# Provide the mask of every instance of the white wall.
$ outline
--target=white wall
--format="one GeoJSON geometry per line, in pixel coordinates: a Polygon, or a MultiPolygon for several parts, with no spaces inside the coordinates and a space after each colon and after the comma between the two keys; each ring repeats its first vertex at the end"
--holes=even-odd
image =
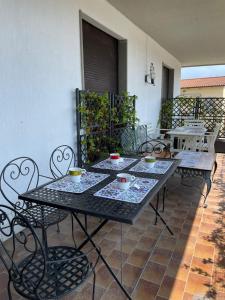
{"type": "Polygon", "coordinates": [[[0,140],[0,170],[11,159],[17,156],[26,155],[33,157],[38,163],[43,173],[47,173],[48,168],[47,164],[49,156],[54,147],[63,143],[74,145],[75,141],[73,90],[77,87],[81,89],[81,72],[79,18],[79,10],[97,21],[110,30],[128,40],[128,92],[138,95],[137,110],[142,123],[147,122],[156,125],[160,106],[161,88],[161,72],[163,63],[175,69],[175,77],[174,96],[179,95],[180,65],[178,61],[109,4],[103,0],[9,0],[0,0],[0,119],[1,123],[0,140]],[[143,81],[146,70],[146,58],[149,62],[154,62],[156,69],[156,86],[151,86],[143,81]]]}

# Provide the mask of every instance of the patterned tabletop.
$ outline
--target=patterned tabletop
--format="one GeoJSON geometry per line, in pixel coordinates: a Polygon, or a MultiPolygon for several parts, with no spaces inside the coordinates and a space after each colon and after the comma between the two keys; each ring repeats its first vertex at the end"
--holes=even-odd
{"type": "Polygon", "coordinates": [[[211,171],[214,165],[214,163],[216,159],[216,155],[213,153],[205,152],[185,151],[181,151],[181,152],[177,154],[175,158],[181,160],[180,165],[179,163],[179,168],[187,168],[200,170],[207,171],[211,171]]]}
{"type": "Polygon", "coordinates": [[[82,193],[99,183],[111,175],[98,173],[91,172],[87,172],[83,175],[82,175],[80,183],[74,183],[71,178],[71,176],[66,176],[45,186],[44,188],[46,188],[61,191],[73,193],[82,193]]]}
{"type": "Polygon", "coordinates": [[[134,181],[132,183],[128,190],[121,190],[119,187],[118,182],[119,181],[115,180],[104,187],[94,194],[94,196],[102,197],[106,199],[111,199],[128,202],[135,203],[140,203],[145,197],[152,189],[157,183],[158,181],[157,179],[153,179],[136,177],[134,181]]]}
{"type": "Polygon", "coordinates": [[[173,162],[166,160],[165,161],[161,160],[156,161],[155,165],[153,167],[149,168],[143,160],[141,160],[134,166],[130,169],[128,170],[131,171],[136,172],[140,172],[152,174],[165,174],[169,169],[173,163],[173,162]]]}
{"type": "Polygon", "coordinates": [[[104,160],[92,166],[94,168],[106,169],[118,171],[122,170],[126,168],[136,161],[137,161],[137,159],[124,157],[121,157],[120,161],[116,164],[111,163],[111,162],[110,158],[104,160]]]}

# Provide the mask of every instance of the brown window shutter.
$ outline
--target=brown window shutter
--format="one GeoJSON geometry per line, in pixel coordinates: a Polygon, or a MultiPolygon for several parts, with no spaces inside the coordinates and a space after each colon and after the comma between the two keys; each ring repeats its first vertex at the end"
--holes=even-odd
{"type": "Polygon", "coordinates": [[[106,33],[83,20],[82,22],[83,34],[83,45],[84,73],[84,77],[85,89],[101,92],[108,91],[114,93],[118,93],[118,40],[106,33]]]}

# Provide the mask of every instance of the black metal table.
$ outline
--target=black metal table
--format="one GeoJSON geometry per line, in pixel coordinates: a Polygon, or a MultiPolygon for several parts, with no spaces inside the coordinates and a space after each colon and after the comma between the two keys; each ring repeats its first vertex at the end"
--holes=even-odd
{"type": "Polygon", "coordinates": [[[47,183],[35,189],[20,195],[19,198],[30,202],[34,202],[41,205],[48,205],[70,211],[87,237],[79,246],[78,249],[82,249],[87,242],[91,242],[91,243],[109,271],[125,294],[129,300],[131,298],[109,266],[92,238],[109,220],[117,221],[122,223],[133,224],[146,204],[149,204],[171,233],[173,234],[168,226],[156,208],[152,205],[151,200],[156,196],[167,181],[174,173],[180,162],[179,160],[171,159],[166,159],[174,161],[165,174],[153,174],[128,171],[131,167],[138,163],[138,161],[136,161],[126,168],[121,171],[132,174],[138,177],[159,179],[158,181],[151,191],[144,198],[141,203],[137,204],[115,200],[108,199],[94,196],[95,193],[103,187],[114,180],[118,171],[104,169],[100,169],[91,167],[86,167],[86,170],[98,173],[103,173],[111,175],[98,184],[81,194],[63,192],[46,188],[47,183]],[[88,233],[85,227],[76,215],[78,213],[101,218],[103,220],[97,228],[90,233],[88,233]]]}
{"type": "Polygon", "coordinates": [[[181,151],[181,152],[177,154],[176,158],[180,160],[180,163],[176,171],[176,173],[180,174],[182,178],[185,177],[201,177],[205,182],[207,187],[206,194],[202,194],[204,197],[204,206],[206,209],[207,205],[207,197],[211,189],[213,177],[217,169],[216,154],[208,152],[203,152],[185,151],[181,151]]]}

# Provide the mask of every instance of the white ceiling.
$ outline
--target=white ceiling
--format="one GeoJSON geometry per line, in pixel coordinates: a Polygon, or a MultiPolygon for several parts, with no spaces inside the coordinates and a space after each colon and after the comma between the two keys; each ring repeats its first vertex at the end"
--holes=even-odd
{"type": "Polygon", "coordinates": [[[216,64],[225,64],[225,0],[106,0],[110,3],[130,19],[134,23],[147,33],[163,47],[177,58],[183,66],[205,65],[216,64]]]}

